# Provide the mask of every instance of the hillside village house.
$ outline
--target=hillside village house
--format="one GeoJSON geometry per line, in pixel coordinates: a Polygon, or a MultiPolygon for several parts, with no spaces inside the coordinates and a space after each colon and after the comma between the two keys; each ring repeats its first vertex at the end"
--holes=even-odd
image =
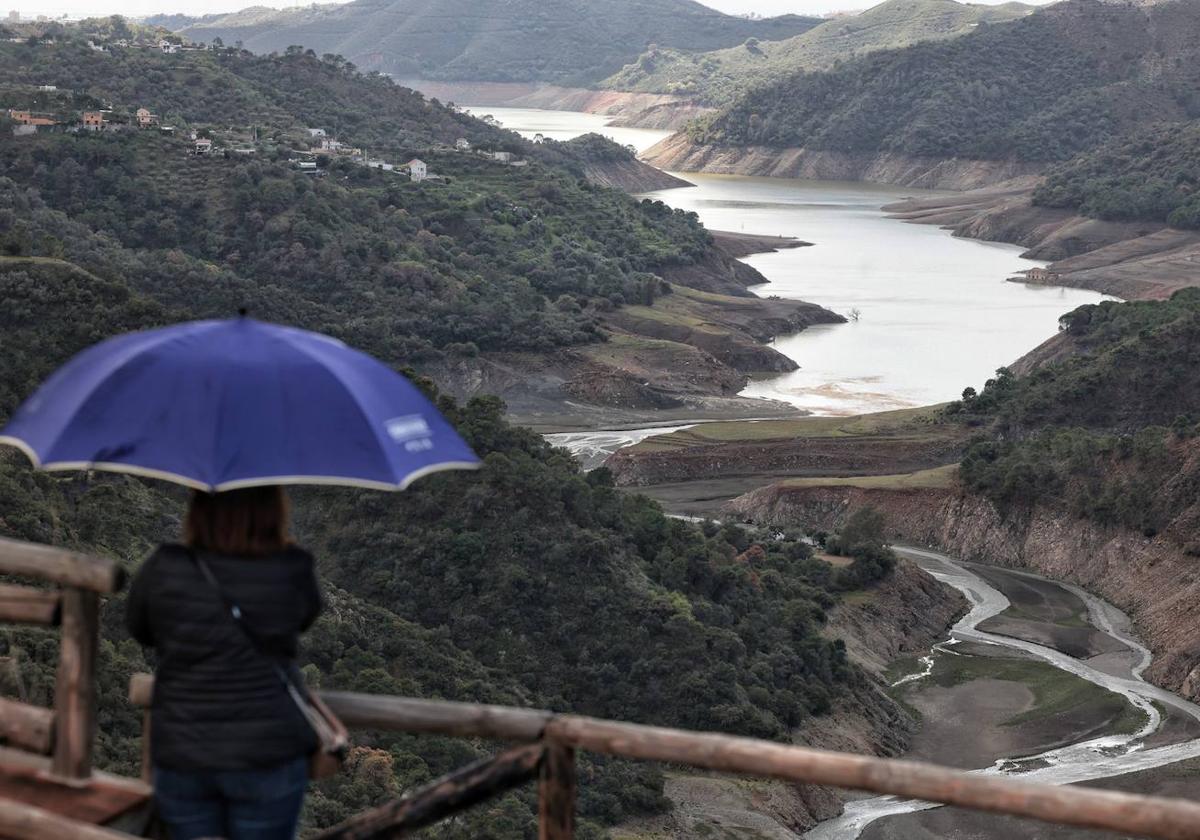
{"type": "Polygon", "coordinates": [[[213,142],[211,139],[203,138],[199,138],[194,141],[194,153],[197,155],[208,155],[212,153],[213,149],[213,142]]]}
{"type": "Polygon", "coordinates": [[[179,44],[164,40],[159,41],[159,49],[166,54],[174,54],[179,52],[182,46],[179,44]]]}
{"type": "Polygon", "coordinates": [[[428,177],[428,171],[427,164],[419,159],[415,158],[405,164],[408,170],[412,181],[416,182],[425,181],[428,177]]]}
{"type": "Polygon", "coordinates": [[[35,114],[26,110],[17,110],[10,109],[7,113],[9,118],[22,125],[43,126],[52,126],[57,124],[57,121],[52,117],[42,114],[35,114]]]}
{"type": "Polygon", "coordinates": [[[458,138],[455,143],[455,148],[459,151],[469,151],[471,147],[470,142],[465,138],[458,138]]]}
{"type": "Polygon", "coordinates": [[[146,108],[138,108],[136,112],[136,120],[139,128],[147,128],[157,124],[159,119],[157,115],[153,114],[146,108]]]}
{"type": "Polygon", "coordinates": [[[308,128],[307,130],[311,138],[323,138],[327,136],[326,130],[322,128],[308,128]]]}
{"type": "Polygon", "coordinates": [[[86,111],[83,113],[82,124],[84,130],[91,131],[102,131],[105,125],[105,121],[103,113],[99,111],[86,111]]]}
{"type": "Polygon", "coordinates": [[[497,151],[492,154],[493,160],[504,163],[510,163],[513,158],[513,153],[506,151],[497,151]]]}

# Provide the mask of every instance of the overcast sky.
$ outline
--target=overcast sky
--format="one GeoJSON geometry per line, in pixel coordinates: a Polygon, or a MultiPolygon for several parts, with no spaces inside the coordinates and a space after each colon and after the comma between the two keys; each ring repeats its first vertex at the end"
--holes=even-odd
{"type": "MultiPolygon", "coordinates": [[[[28,17],[43,15],[55,17],[65,14],[74,17],[119,13],[131,16],[147,15],[162,12],[174,12],[190,14],[204,14],[233,11],[253,5],[284,7],[308,4],[312,0],[306,0],[303,4],[278,0],[0,0],[0,14],[13,9],[28,17]]],[[[867,7],[873,4],[872,0],[700,0],[713,7],[732,14],[753,12],[767,16],[791,12],[813,14],[867,7]]],[[[1002,0],[974,0],[978,2],[1002,2],[1002,0]]]]}

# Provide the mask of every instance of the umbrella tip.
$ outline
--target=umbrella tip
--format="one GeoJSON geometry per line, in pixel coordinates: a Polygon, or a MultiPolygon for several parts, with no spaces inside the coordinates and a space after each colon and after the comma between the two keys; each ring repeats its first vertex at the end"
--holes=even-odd
{"type": "Polygon", "coordinates": [[[248,309],[245,307],[239,307],[237,311],[239,317],[244,318],[248,316],[248,309]]]}

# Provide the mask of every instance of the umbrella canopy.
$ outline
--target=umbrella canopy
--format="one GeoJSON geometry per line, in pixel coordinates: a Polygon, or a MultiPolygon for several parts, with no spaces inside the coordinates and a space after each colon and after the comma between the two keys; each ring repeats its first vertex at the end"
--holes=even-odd
{"type": "Polygon", "coordinates": [[[327,336],[245,318],[195,322],[115,337],[84,351],[51,376],[17,412],[0,435],[0,442],[18,447],[42,470],[98,469],[160,478],[210,492],[270,484],[335,484],[397,490],[434,471],[478,468],[480,461],[426,397],[412,383],[377,360],[327,336]]]}

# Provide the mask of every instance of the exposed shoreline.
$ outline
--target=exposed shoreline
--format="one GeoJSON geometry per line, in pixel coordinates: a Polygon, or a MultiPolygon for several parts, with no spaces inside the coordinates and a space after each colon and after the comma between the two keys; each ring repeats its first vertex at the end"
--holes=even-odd
{"type": "Polygon", "coordinates": [[[1050,262],[1049,270],[1058,275],[1052,284],[1087,289],[1129,300],[1166,299],[1178,289],[1200,285],[1200,232],[1176,230],[1153,222],[1107,222],[1080,216],[1068,210],[1033,206],[1031,199],[1035,182],[1026,179],[946,197],[909,200],[884,207],[894,218],[918,224],[937,225],[961,237],[1020,245],[1028,249],[1022,257],[1050,262]]]}
{"type": "Polygon", "coordinates": [[[603,316],[608,341],[545,353],[490,353],[470,358],[447,358],[422,369],[447,392],[462,400],[483,393],[498,395],[508,404],[510,420],[545,433],[613,430],[733,419],[798,417],[806,413],[789,403],[738,396],[753,374],[795,370],[795,363],[767,343],[775,337],[797,333],[814,324],[843,323],[845,318],[822,307],[799,300],[767,300],[747,290],[766,279],[739,259],[747,255],[809,245],[796,239],[712,230],[713,244],[707,259],[662,272],[674,291],[657,299],[652,306],[626,305],[603,316]]]}

